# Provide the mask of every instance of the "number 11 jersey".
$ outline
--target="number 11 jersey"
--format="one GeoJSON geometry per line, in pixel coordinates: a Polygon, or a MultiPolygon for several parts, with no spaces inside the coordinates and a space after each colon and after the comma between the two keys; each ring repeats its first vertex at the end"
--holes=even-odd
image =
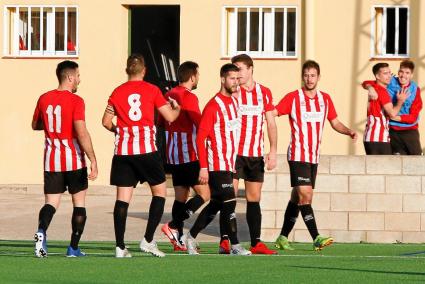
{"type": "Polygon", "coordinates": [[[167,103],[158,87],[145,81],[128,81],[116,88],[111,95],[108,101],[108,105],[112,107],[117,118],[117,125],[115,137],[115,155],[136,155],[154,152],[157,150],[155,140],[156,128],[154,124],[154,110],[163,106],[167,103]]]}
{"type": "Polygon", "coordinates": [[[50,172],[61,172],[78,170],[86,166],[83,152],[77,140],[77,137],[73,126],[73,122],[79,120],[85,121],[85,109],[84,100],[77,95],[65,90],[52,90],[40,96],[35,109],[33,117],[33,121],[42,122],[45,135],[44,160],[44,170],[50,172]]]}

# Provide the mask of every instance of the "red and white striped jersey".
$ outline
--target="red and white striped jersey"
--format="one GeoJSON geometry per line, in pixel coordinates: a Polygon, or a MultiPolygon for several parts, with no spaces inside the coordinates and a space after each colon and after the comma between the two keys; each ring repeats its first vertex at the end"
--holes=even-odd
{"type": "Polygon", "coordinates": [[[379,97],[375,100],[368,100],[367,116],[366,129],[365,127],[364,140],[366,142],[390,142],[389,131],[389,119],[384,110],[383,107],[385,104],[392,103],[391,98],[388,93],[387,89],[375,83],[373,86],[377,93],[379,97]]]}
{"type": "Polygon", "coordinates": [[[35,109],[33,117],[33,121],[42,121],[45,135],[44,158],[44,170],[50,172],[61,172],[78,170],[86,166],[84,154],[77,140],[73,122],[79,120],[85,121],[85,109],[84,100],[80,97],[68,91],[56,90],[52,90],[40,96],[35,109]]]}
{"type": "Polygon", "coordinates": [[[241,124],[240,135],[239,140],[238,155],[248,157],[260,157],[264,155],[264,135],[263,128],[265,112],[274,110],[272,95],[269,89],[256,82],[252,90],[248,90],[242,87],[238,89],[239,117],[241,124]]]}
{"type": "Polygon", "coordinates": [[[175,121],[170,123],[164,122],[165,133],[166,137],[166,149],[167,163],[176,165],[190,162],[198,160],[196,142],[196,134],[201,118],[201,113],[199,108],[199,104],[197,96],[183,86],[177,86],[171,90],[165,95],[167,99],[171,98],[177,101],[181,108],[180,114],[175,121]]]}
{"type": "Polygon", "coordinates": [[[300,89],[286,95],[279,103],[276,107],[279,115],[289,114],[289,120],[291,128],[291,137],[288,149],[288,160],[293,161],[297,161],[318,164],[319,160],[320,147],[324,125],[327,118],[330,121],[338,117],[332,101],[329,95],[318,90],[314,98],[310,98],[304,93],[304,89],[300,89]]]}
{"type": "Polygon", "coordinates": [[[240,124],[238,120],[237,106],[237,102],[236,98],[226,96],[218,92],[206,105],[203,112],[197,136],[197,143],[199,159],[201,168],[208,168],[209,171],[234,171],[234,166],[236,158],[237,148],[237,137],[240,124]]]}
{"type": "Polygon", "coordinates": [[[162,107],[167,103],[158,87],[145,81],[128,81],[115,89],[108,100],[108,105],[112,106],[117,117],[117,125],[115,139],[115,155],[134,155],[150,153],[157,150],[155,142],[156,128],[154,124],[154,109],[162,107]]]}

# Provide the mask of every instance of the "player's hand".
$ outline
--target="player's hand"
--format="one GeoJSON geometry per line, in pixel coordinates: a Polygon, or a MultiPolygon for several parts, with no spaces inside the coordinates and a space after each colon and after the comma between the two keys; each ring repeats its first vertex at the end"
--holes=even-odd
{"type": "Polygon", "coordinates": [[[176,100],[175,100],[171,98],[168,99],[168,100],[172,109],[179,109],[180,107],[176,100]]]}
{"type": "Polygon", "coordinates": [[[95,160],[95,162],[91,162],[90,169],[90,174],[88,175],[88,179],[92,181],[93,181],[97,178],[98,174],[98,170],[97,163],[95,160]]]}
{"type": "Polygon", "coordinates": [[[267,170],[273,170],[276,166],[277,162],[276,160],[277,156],[275,152],[271,152],[265,157],[266,159],[266,166],[267,170]]]}
{"type": "Polygon", "coordinates": [[[368,89],[368,96],[369,100],[376,100],[378,99],[378,95],[375,89],[371,86],[369,86],[368,89]]]}
{"type": "Polygon", "coordinates": [[[200,183],[201,184],[203,185],[208,184],[209,175],[208,173],[208,169],[204,168],[201,168],[199,172],[199,179],[198,179],[200,183]]]}
{"type": "Polygon", "coordinates": [[[406,88],[402,88],[402,90],[398,92],[397,93],[397,101],[401,103],[404,103],[407,98],[409,97],[410,93],[408,89],[406,88]]]}
{"type": "Polygon", "coordinates": [[[356,132],[350,129],[348,134],[351,138],[353,141],[353,142],[357,141],[358,136],[356,132]]]}

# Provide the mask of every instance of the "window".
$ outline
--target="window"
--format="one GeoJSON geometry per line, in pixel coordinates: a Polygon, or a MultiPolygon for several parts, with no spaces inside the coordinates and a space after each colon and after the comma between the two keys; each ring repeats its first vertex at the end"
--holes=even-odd
{"type": "Polygon", "coordinates": [[[401,58],[409,56],[409,8],[405,6],[374,6],[372,9],[372,29],[371,33],[372,37],[371,46],[371,57],[397,57],[401,58]]]}
{"type": "Polygon", "coordinates": [[[78,7],[74,6],[6,6],[4,10],[4,55],[18,57],[73,57],[78,56],[78,7]]]}
{"type": "Polygon", "coordinates": [[[222,45],[222,55],[225,57],[230,57],[240,53],[246,53],[253,57],[260,58],[295,58],[297,55],[297,7],[291,6],[262,6],[258,7],[244,6],[239,6],[235,7],[223,7],[222,45]]]}

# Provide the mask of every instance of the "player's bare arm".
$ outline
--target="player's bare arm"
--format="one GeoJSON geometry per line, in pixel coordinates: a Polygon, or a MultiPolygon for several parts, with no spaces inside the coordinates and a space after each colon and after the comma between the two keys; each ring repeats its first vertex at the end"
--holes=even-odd
{"type": "Polygon", "coordinates": [[[403,104],[409,95],[409,91],[407,89],[403,89],[397,93],[397,103],[394,107],[392,103],[388,103],[383,106],[384,109],[386,113],[387,113],[391,120],[397,121],[401,121],[401,117],[398,114],[403,104]]]}
{"type": "Polygon", "coordinates": [[[268,155],[266,155],[266,160],[267,170],[271,170],[275,168],[276,167],[277,145],[277,127],[276,125],[274,111],[278,112],[274,109],[273,111],[268,111],[265,113],[265,117],[267,122],[267,129],[268,137],[270,145],[270,150],[268,155]]]}
{"type": "Polygon", "coordinates": [[[208,184],[209,176],[207,165],[207,155],[206,140],[208,135],[208,131],[206,131],[199,127],[196,139],[196,143],[198,151],[198,156],[201,167],[199,172],[199,176],[198,181],[199,179],[200,184],[208,184]]]}
{"type": "Polygon", "coordinates": [[[41,119],[37,119],[39,120],[33,120],[32,123],[32,129],[36,131],[43,130],[44,130],[44,127],[41,119]]]}
{"type": "Polygon", "coordinates": [[[353,141],[356,141],[357,139],[357,133],[353,130],[347,127],[341,122],[336,118],[332,120],[331,119],[330,123],[333,129],[339,133],[349,136],[350,136],[353,141]]]}
{"type": "Polygon", "coordinates": [[[378,95],[375,89],[375,88],[370,85],[367,85],[368,94],[368,98],[371,100],[376,100],[378,99],[378,95]]]}
{"type": "Polygon", "coordinates": [[[208,184],[209,177],[208,170],[207,168],[201,168],[199,172],[199,180],[200,184],[204,185],[207,184],[208,184]]]}
{"type": "Polygon", "coordinates": [[[108,105],[105,110],[102,120],[102,125],[108,130],[114,133],[116,132],[116,126],[113,122],[113,119],[115,115],[113,107],[110,105],[108,105]]]}
{"type": "Polygon", "coordinates": [[[87,177],[91,180],[95,180],[97,178],[98,172],[97,163],[95,153],[92,144],[91,138],[89,133],[86,127],[86,125],[85,121],[81,120],[76,120],[78,121],[74,121],[74,128],[76,132],[78,141],[86,154],[91,163],[90,168],[90,173],[87,177]]]}
{"type": "Polygon", "coordinates": [[[169,104],[164,105],[159,108],[158,109],[159,112],[163,117],[166,121],[171,122],[175,121],[178,117],[180,113],[180,107],[176,101],[172,99],[170,99],[169,102],[169,104]]]}

